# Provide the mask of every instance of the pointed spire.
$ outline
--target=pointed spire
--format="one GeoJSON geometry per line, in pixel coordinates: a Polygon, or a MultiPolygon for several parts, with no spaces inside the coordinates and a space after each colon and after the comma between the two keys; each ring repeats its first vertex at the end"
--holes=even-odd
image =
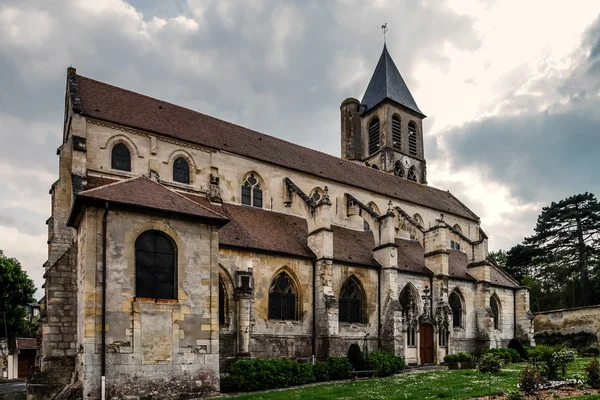
{"type": "Polygon", "coordinates": [[[425,116],[418,107],[414,99],[391,57],[384,43],[383,51],[370,81],[361,103],[365,106],[365,111],[369,110],[373,108],[385,99],[389,99],[404,106],[425,117],[425,116]]]}

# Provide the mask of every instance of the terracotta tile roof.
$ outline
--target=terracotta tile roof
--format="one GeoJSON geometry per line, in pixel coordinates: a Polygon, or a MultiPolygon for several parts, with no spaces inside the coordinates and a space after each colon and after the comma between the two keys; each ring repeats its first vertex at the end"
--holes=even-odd
{"type": "Polygon", "coordinates": [[[387,196],[477,221],[479,218],[450,193],[428,186],[419,184],[352,162],[282,140],[175,105],[77,75],[76,79],[77,85],[72,85],[71,90],[77,90],[76,97],[80,99],[80,111],[83,115],[172,137],[207,147],[230,152],[351,186],[364,189],[387,196]]]}
{"type": "Polygon", "coordinates": [[[93,189],[102,186],[109,184],[115,183],[121,181],[118,179],[113,179],[104,177],[88,176],[87,181],[85,186],[85,190],[93,189]]]}
{"type": "Polygon", "coordinates": [[[468,273],[468,259],[467,254],[459,250],[449,250],[448,263],[448,273],[450,277],[454,278],[467,280],[472,281],[477,281],[474,277],[468,273]]]}
{"type": "Polygon", "coordinates": [[[424,249],[418,241],[414,240],[396,239],[396,243],[398,246],[398,266],[401,271],[404,271],[418,273],[429,275],[433,275],[433,272],[425,266],[424,257],[424,249]]]}
{"type": "Polygon", "coordinates": [[[86,201],[97,201],[155,210],[192,217],[209,219],[221,224],[227,223],[227,217],[199,204],[194,202],[178,193],[144,176],[142,176],[109,184],[83,191],[77,194],[76,201],[68,224],[73,225],[79,204],[86,201]]]}
{"type": "Polygon", "coordinates": [[[505,273],[498,268],[492,265],[490,268],[490,282],[495,285],[509,287],[514,288],[518,286],[516,282],[505,273]]]}
{"type": "Polygon", "coordinates": [[[19,350],[33,350],[37,349],[36,340],[35,338],[16,338],[15,341],[15,348],[19,350]]]}

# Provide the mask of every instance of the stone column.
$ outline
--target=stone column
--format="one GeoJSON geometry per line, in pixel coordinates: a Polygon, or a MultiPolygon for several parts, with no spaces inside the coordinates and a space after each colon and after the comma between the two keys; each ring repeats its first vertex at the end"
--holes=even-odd
{"type": "Polygon", "coordinates": [[[516,314],[516,338],[520,339],[524,345],[535,345],[534,335],[533,320],[534,317],[530,309],[529,289],[526,287],[519,287],[516,291],[515,295],[516,307],[515,306],[516,314]]]}
{"type": "Polygon", "coordinates": [[[249,350],[250,340],[251,310],[251,302],[253,295],[252,272],[238,271],[236,274],[236,286],[234,294],[234,298],[237,303],[237,314],[238,318],[237,331],[237,341],[238,347],[236,356],[239,358],[247,358],[251,355],[249,350]]]}

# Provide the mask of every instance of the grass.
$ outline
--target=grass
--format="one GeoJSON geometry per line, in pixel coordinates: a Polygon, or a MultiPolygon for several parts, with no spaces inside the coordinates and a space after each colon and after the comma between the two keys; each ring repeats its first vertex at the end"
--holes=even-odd
{"type": "MultiPolygon", "coordinates": [[[[355,399],[368,400],[391,399],[414,400],[443,398],[450,399],[460,399],[488,395],[488,384],[487,377],[475,370],[448,370],[417,373],[408,373],[386,378],[352,381],[346,381],[294,388],[253,393],[232,397],[237,400],[270,400],[283,399],[287,400],[300,399],[322,400],[337,399],[351,400],[355,399]]],[[[492,377],[492,394],[499,394],[515,389],[519,373],[526,364],[520,363],[505,366],[500,373],[492,377]]],[[[567,373],[567,378],[583,379],[585,375],[583,367],[589,363],[591,359],[579,358],[570,367],[567,373]]],[[[600,396],[586,396],[581,399],[600,399],[600,396]]]]}

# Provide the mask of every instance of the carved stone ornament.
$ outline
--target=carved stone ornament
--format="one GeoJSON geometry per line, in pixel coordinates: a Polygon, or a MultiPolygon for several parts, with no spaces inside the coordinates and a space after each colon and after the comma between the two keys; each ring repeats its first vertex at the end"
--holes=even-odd
{"type": "Polygon", "coordinates": [[[438,329],[444,329],[448,332],[450,323],[449,318],[451,311],[450,307],[446,304],[444,300],[440,300],[437,306],[434,319],[438,329]]]}
{"type": "Polygon", "coordinates": [[[418,324],[418,319],[416,307],[416,300],[413,293],[412,292],[409,296],[408,309],[406,315],[406,319],[405,323],[407,330],[409,330],[413,328],[416,328],[418,324]]]}

